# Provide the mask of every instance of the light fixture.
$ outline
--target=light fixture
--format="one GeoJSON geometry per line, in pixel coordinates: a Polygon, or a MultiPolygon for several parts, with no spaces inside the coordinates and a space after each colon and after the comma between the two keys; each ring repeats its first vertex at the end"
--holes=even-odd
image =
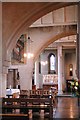
{"type": "Polygon", "coordinates": [[[30,37],[29,35],[29,31],[28,30],[27,38],[26,43],[27,41],[27,51],[28,52],[24,53],[24,57],[27,57],[29,59],[34,57],[34,54],[32,52],[32,42],[33,42],[30,37]]]}
{"type": "Polygon", "coordinates": [[[46,61],[41,61],[41,63],[44,67],[48,62],[46,61]]]}
{"type": "Polygon", "coordinates": [[[73,76],[73,65],[71,63],[69,66],[69,75],[72,76],[73,76]]]}
{"type": "Polygon", "coordinates": [[[33,53],[24,53],[24,57],[27,58],[25,57],[30,58],[34,57],[33,53]]]}
{"type": "Polygon", "coordinates": [[[31,46],[33,41],[30,39],[30,36],[28,36],[27,41],[27,58],[33,58],[34,54],[33,56],[32,50],[32,46],[31,46]]]}
{"type": "Polygon", "coordinates": [[[72,71],[72,68],[70,68],[70,71],[72,71]]]}
{"type": "Polygon", "coordinates": [[[27,58],[32,58],[34,56],[33,53],[27,53],[27,58]]]}
{"type": "Polygon", "coordinates": [[[27,57],[27,55],[28,54],[24,53],[24,57],[27,57]]]}
{"type": "Polygon", "coordinates": [[[76,40],[73,41],[76,42],[76,40]]]}

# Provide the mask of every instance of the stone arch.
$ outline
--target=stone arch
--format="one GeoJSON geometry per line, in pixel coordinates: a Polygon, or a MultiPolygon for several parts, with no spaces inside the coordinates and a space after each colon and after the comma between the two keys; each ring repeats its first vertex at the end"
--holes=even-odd
{"type": "MultiPolygon", "coordinates": [[[[26,11],[25,9],[24,13],[23,13],[24,15],[22,19],[18,19],[18,21],[16,18],[20,17],[18,15],[18,13],[22,14],[20,12],[16,6],[14,7],[13,5],[12,10],[13,11],[14,11],[14,15],[16,14],[16,17],[15,15],[14,17],[12,12],[12,14],[7,14],[9,13],[11,12],[11,7],[7,6],[6,4],[9,4],[7,3],[3,3],[2,4],[3,14],[2,18],[3,16],[3,39],[6,44],[6,40],[7,42],[6,47],[8,48],[6,49],[11,51],[16,43],[16,41],[21,34],[26,31],[27,28],[35,21],[39,18],[48,13],[59,8],[64,7],[70,5],[77,4],[72,2],[73,3],[68,2],[70,3],[64,2],[66,3],[62,2],[64,3],[60,2],[62,3],[43,3],[45,4],[41,7],[38,6],[36,10],[36,6],[36,4],[34,9],[31,8],[26,10],[30,11],[29,10],[31,9],[30,13],[29,13],[24,14],[26,11]],[[32,10],[33,11],[35,11],[32,13],[31,15],[32,10]],[[8,13],[7,13],[7,9],[8,9],[8,13]],[[14,19],[12,18],[15,17],[15,19],[14,19]],[[4,4],[5,4],[5,6],[4,8],[4,4]],[[17,8],[18,11],[16,11],[17,8]],[[16,25],[13,24],[15,23],[16,25]],[[15,9],[15,11],[13,10],[15,9]],[[48,5],[45,5],[46,4],[48,5]],[[8,16],[9,15],[11,16],[8,16]]],[[[30,85],[29,86],[28,84],[28,82],[26,83],[28,86],[27,87],[30,88],[31,86],[31,72],[33,65],[33,60],[30,65],[31,66],[30,68],[28,64],[27,67],[25,65],[24,74],[25,77],[24,82],[22,77],[22,85],[24,85],[24,90],[25,88],[26,90],[25,80],[27,81],[30,81],[30,85]],[[28,70],[26,69],[29,68],[28,70]],[[28,72],[25,72],[26,71],[28,72]]],[[[54,42],[56,40],[61,37],[59,36],[60,37],[56,36],[52,39],[50,40],[41,47],[40,50],[40,51],[37,51],[35,59],[39,54],[40,54],[41,50],[43,50],[47,45],[51,43],[52,42],[48,42],[51,41],[53,41],[54,38],[54,42]]],[[[21,67],[23,66],[19,66],[19,69],[23,68],[21,67]]],[[[21,5],[22,7],[22,2],[21,5]]],[[[65,36],[67,36],[66,34],[65,36]]],[[[26,7],[27,8],[27,5],[26,7]]]]}
{"type": "Polygon", "coordinates": [[[76,35],[77,33],[77,31],[75,30],[70,31],[72,30],[67,31],[69,32],[64,32],[60,33],[47,41],[37,52],[35,56],[34,61],[36,61],[36,60],[42,51],[49,45],[59,39],[65,37],[73,35],[76,35]]]}
{"type": "MultiPolygon", "coordinates": [[[[26,14],[28,13],[24,14],[24,15],[21,21],[18,22],[18,26],[17,24],[16,26],[13,30],[13,31],[9,37],[8,36],[7,44],[7,48],[9,51],[12,50],[12,49],[16,43],[17,40],[22,33],[26,31],[26,30],[31,24],[44,15],[54,10],[67,6],[77,4],[75,1],[75,3],[71,2],[68,3],[68,2],[63,3],[65,2],[56,3],[52,2],[54,3],[42,3],[42,6],[36,7],[34,8],[32,14],[30,11],[30,14],[26,14]]],[[[8,9],[10,12],[9,8],[8,9]]],[[[4,39],[6,39],[5,37],[4,39]]],[[[27,5],[26,6],[27,8],[27,5]]]]}

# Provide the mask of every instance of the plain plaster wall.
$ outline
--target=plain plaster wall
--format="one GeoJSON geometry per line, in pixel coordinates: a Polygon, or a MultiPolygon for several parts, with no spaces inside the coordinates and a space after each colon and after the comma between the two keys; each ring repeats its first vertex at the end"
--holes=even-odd
{"type": "Polygon", "coordinates": [[[72,79],[72,78],[76,79],[76,50],[69,50],[71,51],[67,51],[67,53],[65,55],[65,69],[66,81],[68,79],[72,79]],[[73,76],[70,76],[69,73],[69,65],[72,64],[73,66],[73,76]]]}

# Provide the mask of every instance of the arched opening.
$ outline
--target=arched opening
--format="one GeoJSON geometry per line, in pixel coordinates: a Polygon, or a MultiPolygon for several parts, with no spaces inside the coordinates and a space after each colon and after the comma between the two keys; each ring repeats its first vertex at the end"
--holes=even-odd
{"type": "MultiPolygon", "coordinates": [[[[41,52],[48,45],[54,41],[58,40],[58,39],[69,35],[74,34],[76,33],[76,29],[74,29],[74,26],[73,29],[70,26],[67,32],[67,27],[64,26],[63,28],[65,30],[60,32],[62,32],[52,37],[51,35],[51,38],[50,38],[41,45],[41,46],[38,45],[39,46],[39,49],[36,50],[36,52],[35,52],[34,62],[36,60],[36,58],[41,52]],[[70,28],[72,29],[70,30],[70,28]]],[[[48,73],[51,73],[52,74],[52,73],[55,73],[54,67],[52,68],[50,67],[50,69],[48,73]]],[[[51,57],[54,59],[54,56],[51,57]]],[[[52,66],[54,66],[53,64],[52,66]]],[[[17,33],[19,33],[17,32],[17,33]]],[[[50,62],[49,63],[50,64],[50,62]]],[[[59,29],[58,30],[59,30],[59,29]]],[[[57,32],[56,32],[57,33],[57,32]]],[[[54,62],[53,62],[54,63],[54,62]]],[[[50,65],[51,66],[51,65],[50,65]]],[[[41,71],[42,71],[42,70],[41,71]]]]}

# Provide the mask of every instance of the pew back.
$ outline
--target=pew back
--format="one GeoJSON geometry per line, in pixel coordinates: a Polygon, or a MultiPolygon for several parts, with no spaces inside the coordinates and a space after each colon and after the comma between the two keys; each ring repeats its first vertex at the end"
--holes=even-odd
{"type": "Polygon", "coordinates": [[[14,109],[15,110],[19,109],[21,113],[28,114],[29,110],[31,109],[32,110],[36,110],[34,109],[39,110],[48,110],[49,112],[50,118],[54,117],[53,116],[53,102],[52,98],[3,98],[2,101],[2,113],[4,114],[8,112],[9,111],[10,113],[10,110],[12,114],[14,109]]]}

